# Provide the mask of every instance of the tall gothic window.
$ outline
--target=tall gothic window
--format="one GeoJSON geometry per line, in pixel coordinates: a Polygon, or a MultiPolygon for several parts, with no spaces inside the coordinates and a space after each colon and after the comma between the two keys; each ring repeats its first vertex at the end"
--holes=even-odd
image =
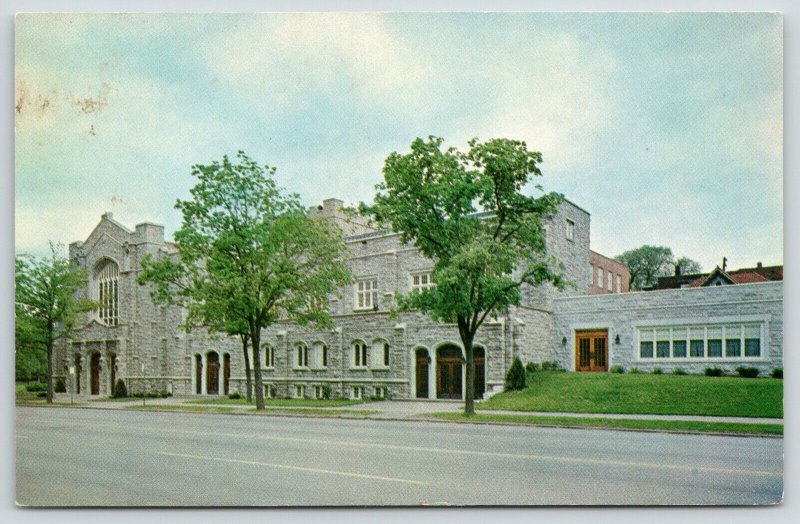
{"type": "Polygon", "coordinates": [[[118,325],[119,319],[119,289],[118,285],[119,275],[119,270],[117,264],[107,259],[98,269],[97,274],[97,299],[100,306],[98,312],[101,321],[107,325],[112,326],[118,325]]]}

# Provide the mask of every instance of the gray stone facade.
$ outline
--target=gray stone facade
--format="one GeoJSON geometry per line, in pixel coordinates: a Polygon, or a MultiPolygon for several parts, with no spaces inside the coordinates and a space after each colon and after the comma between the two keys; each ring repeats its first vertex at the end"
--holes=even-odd
{"type": "MultiPolygon", "coordinates": [[[[312,397],[326,388],[332,396],[385,395],[395,398],[415,398],[426,373],[428,391],[419,395],[434,399],[445,394],[438,384],[448,350],[463,354],[455,326],[436,323],[420,313],[388,314],[397,294],[411,291],[416,276],[424,275],[433,265],[412,246],[402,244],[397,233],[376,231],[371,224],[343,213],[341,200],[329,199],[313,213],[335,219],[345,232],[349,264],[356,281],[333,298],[331,308],[335,329],[326,331],[283,322],[264,330],[262,350],[263,377],[268,393],[281,397],[299,394],[312,397]],[[359,307],[358,281],[376,283],[375,303],[359,307]],[[355,344],[367,345],[366,362],[357,362],[355,344]],[[272,348],[274,365],[268,365],[266,348],[272,348]],[[299,348],[308,348],[308,357],[298,357],[299,348]]],[[[98,299],[97,273],[102,265],[110,262],[118,266],[118,322],[107,326],[97,314],[87,315],[71,341],[60,346],[55,367],[72,392],[110,395],[113,377],[124,379],[130,392],[167,391],[175,395],[216,394],[245,390],[244,361],[240,339],[194,329],[187,333],[179,326],[184,319],[181,308],[156,306],[151,301],[148,288],[135,283],[142,256],[174,256],[175,246],[165,241],[163,227],[145,222],[131,231],[106,214],[86,241],[70,244],[70,257],[91,275],[87,296],[98,299]]],[[[483,392],[499,388],[514,355],[526,362],[552,359],[552,306],[558,296],[583,295],[589,271],[589,214],[566,200],[555,215],[545,218],[548,254],[561,263],[563,276],[576,284],[560,291],[549,286],[522,289],[522,305],[483,325],[476,339],[476,349],[484,356],[483,392]]],[[[455,397],[463,398],[463,366],[457,365],[462,377],[450,376],[455,397]]]]}
{"type": "MultiPolygon", "coordinates": [[[[606,357],[599,370],[615,365],[650,371],[658,366],[666,373],[677,367],[696,374],[713,365],[731,371],[740,364],[758,367],[763,373],[783,366],[782,282],[778,282],[588,296],[590,214],[566,200],[555,215],[544,219],[548,254],[560,264],[563,275],[573,284],[560,291],[551,286],[522,288],[521,305],[481,326],[476,341],[478,387],[483,393],[501,389],[505,372],[516,355],[525,362],[557,361],[570,371],[578,364],[578,335],[592,330],[604,338],[606,357]],[[702,349],[702,357],[688,354],[702,349]]],[[[357,282],[340,290],[330,305],[335,328],[329,331],[282,321],[262,333],[261,362],[266,393],[281,397],[329,395],[334,397],[385,396],[396,398],[463,398],[463,353],[455,325],[438,324],[417,311],[389,315],[397,295],[427,282],[423,277],[433,265],[412,246],[401,244],[398,234],[378,231],[368,222],[343,212],[342,202],[331,198],[313,212],[336,221],[345,233],[348,263],[357,282]]],[[[245,390],[244,360],[240,339],[199,330],[183,331],[184,312],[181,308],[154,306],[148,288],[135,283],[143,255],[175,256],[175,245],[165,241],[163,227],[148,223],[138,224],[132,232],[107,213],[85,241],[70,245],[70,258],[91,275],[86,295],[97,300],[100,290],[99,273],[108,263],[118,267],[118,309],[111,320],[98,314],[87,314],[72,339],[56,348],[55,374],[66,381],[69,392],[109,396],[114,378],[123,378],[130,392],[166,391],[176,395],[218,395],[245,390]]]]}
{"type": "MultiPolygon", "coordinates": [[[[576,369],[576,354],[573,341],[581,331],[608,330],[609,366],[620,365],[628,369],[635,367],[645,372],[660,367],[665,373],[679,367],[690,373],[702,373],[706,367],[719,367],[731,374],[737,366],[758,367],[762,374],[783,366],[783,282],[759,283],[639,292],[558,299],[554,302],[553,345],[558,360],[567,369],[576,369]],[[741,343],[734,342],[738,335],[732,335],[732,349],[738,348],[739,356],[729,357],[727,346],[720,343],[720,356],[711,356],[708,340],[727,340],[728,331],[735,333],[744,326],[757,334],[759,355],[746,356],[741,343]],[[642,357],[642,341],[648,342],[650,331],[656,333],[654,342],[658,342],[659,335],[665,342],[672,340],[672,347],[664,343],[664,352],[659,357],[654,346],[652,357],[642,357]],[[691,338],[698,339],[697,356],[691,356],[691,338]],[[701,329],[705,343],[703,347],[705,354],[700,356],[701,329]],[[674,340],[679,340],[680,356],[676,357],[674,340]],[[684,329],[694,329],[697,335],[687,332],[684,337],[684,329]]],[[[738,333],[739,338],[749,336],[738,333]]],[[[756,343],[751,347],[755,354],[756,343]]]]}

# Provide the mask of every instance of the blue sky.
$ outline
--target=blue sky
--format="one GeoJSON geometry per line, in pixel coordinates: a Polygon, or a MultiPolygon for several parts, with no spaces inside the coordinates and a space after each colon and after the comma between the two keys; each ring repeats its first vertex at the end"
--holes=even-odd
{"type": "Polygon", "coordinates": [[[248,15],[21,15],[17,17],[15,86],[16,252],[43,253],[49,239],[66,243],[86,238],[105,210],[130,227],[143,220],[164,223],[170,236],[181,220],[172,204],[191,187],[190,167],[242,149],[259,162],[277,166],[277,182],[313,205],[330,196],[352,203],[371,198],[387,153],[406,150],[414,137],[434,134],[461,148],[472,136],[519,138],[544,155],[542,186],[560,192],[592,213],[592,248],[611,257],[646,243],[671,246],[676,255],[697,259],[707,271],[727,256],[731,267],[783,263],[782,147],[783,133],[782,19],[775,14],[326,14],[248,15]]]}

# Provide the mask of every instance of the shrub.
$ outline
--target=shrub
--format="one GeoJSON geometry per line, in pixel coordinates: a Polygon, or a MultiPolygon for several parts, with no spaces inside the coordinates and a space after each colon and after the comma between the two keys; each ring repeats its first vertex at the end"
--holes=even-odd
{"type": "Polygon", "coordinates": [[[240,399],[242,398],[240,393],[238,392],[233,392],[228,395],[229,399],[235,400],[240,399]]]}
{"type": "Polygon", "coordinates": [[[525,388],[526,384],[526,378],[525,371],[521,362],[518,357],[515,357],[505,377],[505,390],[507,391],[520,390],[525,388]]]}
{"type": "Polygon", "coordinates": [[[556,361],[543,361],[541,364],[541,369],[544,371],[564,371],[560,363],[556,361]]]}
{"type": "Polygon", "coordinates": [[[47,392],[45,391],[41,391],[43,392],[37,392],[37,395],[35,395],[39,398],[46,398],[47,396],[47,392]]]}
{"type": "Polygon", "coordinates": [[[707,367],[709,368],[705,368],[704,372],[705,376],[714,377],[719,377],[723,375],[723,371],[721,368],[715,367],[707,367]]]}
{"type": "Polygon", "coordinates": [[[612,373],[614,373],[621,374],[625,372],[625,368],[618,364],[613,366],[608,370],[612,373]]]}
{"type": "Polygon", "coordinates": [[[774,378],[779,379],[783,379],[783,369],[781,368],[776,368],[771,371],[771,377],[774,378]]]}
{"type": "Polygon", "coordinates": [[[687,375],[687,372],[683,369],[679,367],[675,368],[673,368],[672,373],[674,375],[687,375]]]}
{"type": "Polygon", "coordinates": [[[525,366],[525,370],[529,373],[533,373],[539,370],[540,370],[540,368],[539,364],[532,362],[528,362],[525,366]]]}
{"type": "Polygon", "coordinates": [[[119,398],[123,398],[128,397],[127,387],[122,379],[118,379],[115,385],[112,397],[119,398]]]}
{"type": "Polygon", "coordinates": [[[663,374],[663,370],[661,368],[657,367],[652,369],[652,374],[657,375],[661,375],[663,374]]]}
{"type": "Polygon", "coordinates": [[[31,392],[47,392],[47,384],[39,382],[32,382],[25,385],[26,391],[31,392]]]}
{"type": "Polygon", "coordinates": [[[638,374],[642,373],[637,367],[633,367],[628,370],[629,375],[630,374],[638,374]]]}
{"type": "Polygon", "coordinates": [[[738,366],[735,371],[742,377],[749,378],[753,378],[757,377],[759,373],[759,369],[754,367],[742,366],[738,366]]]}
{"type": "Polygon", "coordinates": [[[63,379],[59,378],[56,382],[54,386],[54,391],[57,393],[66,393],[66,385],[63,379]]]}
{"type": "Polygon", "coordinates": [[[322,388],[322,398],[325,399],[330,399],[331,393],[331,389],[329,385],[323,385],[322,388]]]}

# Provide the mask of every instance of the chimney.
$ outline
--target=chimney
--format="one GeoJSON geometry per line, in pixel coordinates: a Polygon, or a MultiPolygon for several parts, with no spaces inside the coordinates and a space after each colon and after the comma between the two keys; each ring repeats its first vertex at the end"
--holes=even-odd
{"type": "Polygon", "coordinates": [[[758,263],[757,261],[757,266],[755,266],[759,269],[760,269],[764,266],[762,266],[762,262],[760,260],[758,263]]]}
{"type": "Polygon", "coordinates": [[[722,264],[722,271],[726,271],[727,263],[727,257],[723,257],[722,264]]]}

